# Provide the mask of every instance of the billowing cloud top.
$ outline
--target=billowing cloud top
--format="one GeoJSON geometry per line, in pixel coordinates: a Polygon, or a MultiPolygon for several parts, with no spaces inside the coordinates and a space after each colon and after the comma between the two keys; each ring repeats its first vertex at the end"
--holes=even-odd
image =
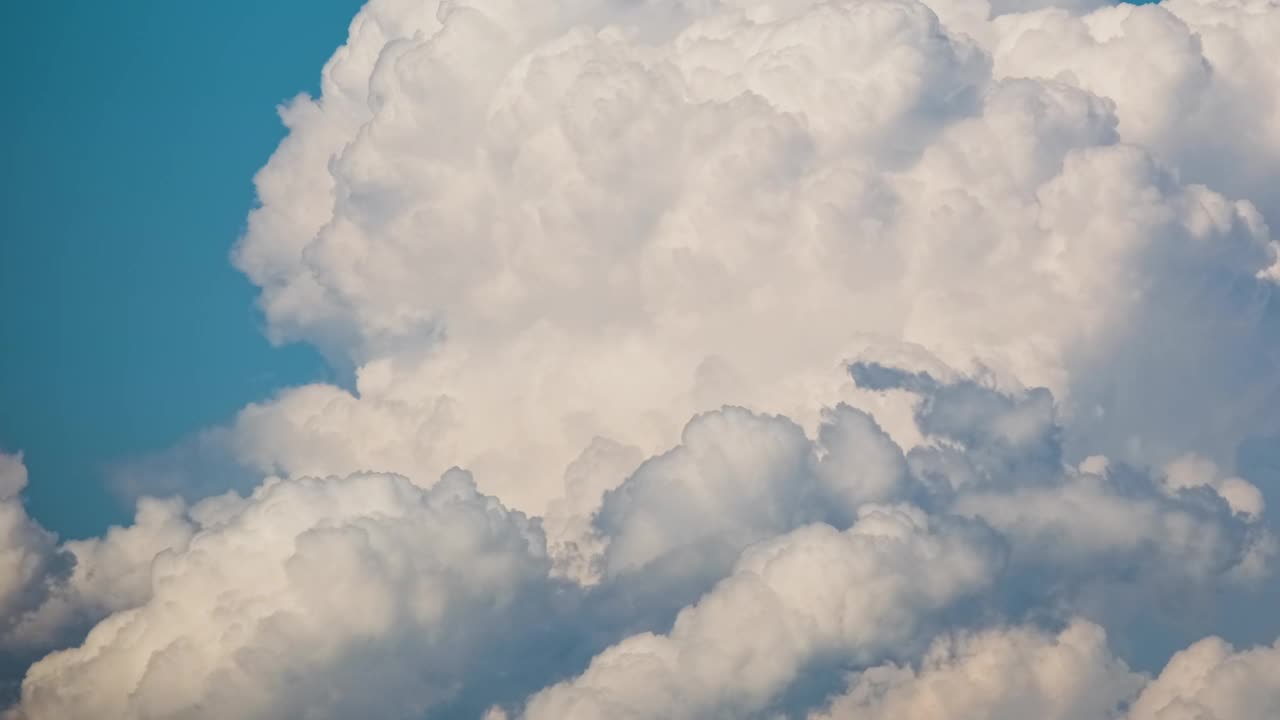
{"type": "Polygon", "coordinates": [[[552,2],[371,0],[323,72],[321,96],[297,98],[281,111],[290,133],[256,179],[260,201],[232,258],[257,285],[272,338],[316,344],[353,382],[284,389],[171,451],[123,469],[123,485],[140,494],[136,523],[93,539],[59,542],[24,513],[22,456],[0,454],[0,671],[10,674],[11,718],[959,718],[1263,720],[1280,714],[1280,624],[1273,501],[1280,486],[1280,261],[1270,229],[1280,216],[1280,6],[1272,0],[1173,0],[1146,6],[968,0],[559,0],[552,2]]]}

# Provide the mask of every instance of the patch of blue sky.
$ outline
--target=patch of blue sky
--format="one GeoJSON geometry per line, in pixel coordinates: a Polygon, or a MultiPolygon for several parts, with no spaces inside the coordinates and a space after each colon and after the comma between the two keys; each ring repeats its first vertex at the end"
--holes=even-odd
{"type": "Polygon", "coordinates": [[[66,0],[54,3],[19,3],[5,9],[7,34],[0,50],[8,101],[0,117],[3,212],[0,221],[0,449],[24,450],[31,475],[27,507],[40,522],[65,536],[85,536],[127,519],[132,510],[107,487],[107,463],[170,444],[195,429],[224,420],[245,404],[283,386],[329,377],[323,361],[309,346],[271,347],[263,335],[251,285],[229,264],[228,255],[253,202],[252,177],[285,133],[273,108],[299,91],[315,92],[323,62],[342,41],[361,0],[230,0],[218,3],[135,0],[124,3],[66,0]]]}

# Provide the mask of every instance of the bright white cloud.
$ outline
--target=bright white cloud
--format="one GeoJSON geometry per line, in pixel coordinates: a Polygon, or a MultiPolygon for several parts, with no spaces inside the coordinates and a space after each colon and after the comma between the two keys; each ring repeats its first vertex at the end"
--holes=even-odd
{"type": "Polygon", "coordinates": [[[1117,720],[1147,680],[1113,657],[1107,645],[1105,632],[1099,626],[1077,619],[1056,635],[1029,628],[997,629],[938,638],[916,667],[890,664],[869,668],[854,676],[848,690],[822,711],[810,715],[811,720],[888,720],[901,717],[916,720],[960,720],[973,717],[988,720],[1020,720],[1031,717],[1047,720],[1117,720]]]}
{"type": "Polygon", "coordinates": [[[1264,646],[1237,652],[1219,638],[1214,637],[1204,639],[1174,656],[1163,671],[1144,691],[1134,704],[1131,716],[1133,720],[1262,720],[1280,714],[1280,641],[1269,647],[1264,646]]]}
{"type": "Polygon", "coordinates": [[[1156,679],[1135,672],[1113,655],[1102,627],[1076,619],[1055,636],[1033,628],[1004,628],[940,637],[916,666],[890,664],[869,668],[851,677],[850,688],[821,711],[810,715],[811,720],[875,720],[907,717],[920,720],[957,720],[979,717],[991,720],[1017,720],[1031,716],[1051,720],[1257,720],[1273,717],[1280,707],[1280,651],[1264,646],[1238,652],[1218,637],[1207,638],[1176,654],[1156,679]]]}
{"type": "Polygon", "coordinates": [[[1062,720],[1257,720],[1274,717],[1280,709],[1280,646],[1264,646],[1238,652],[1218,637],[1207,638],[1176,654],[1156,679],[1135,672],[1111,653],[1102,627],[1077,619],[1056,635],[1030,628],[996,629],[939,638],[915,667],[891,664],[869,668],[852,677],[849,689],[822,711],[810,715],[811,720],[875,720],[907,717],[920,720],[957,720],[980,717],[989,720],[1017,720],[1028,717],[1062,720]]]}
{"type": "Polygon", "coordinates": [[[864,662],[888,654],[912,642],[922,623],[932,613],[989,582],[999,564],[999,556],[964,527],[930,528],[928,518],[916,508],[867,505],[857,523],[843,534],[826,525],[808,526],[756,546],[745,552],[730,575],[695,605],[681,612],[668,635],[634,635],[598,655],[581,676],[544,691],[530,701],[526,715],[532,719],[743,717],[760,712],[811,662],[830,655],[849,656],[864,662]]]}
{"type": "MultiPolygon", "coordinates": [[[[1119,142],[1148,140],[1129,126],[1128,104],[1054,80],[998,80],[981,49],[915,1],[680,6],[565,3],[529,10],[499,3],[450,4],[437,34],[430,4],[366,8],[346,49],[327,67],[322,98],[297,100],[285,114],[292,134],[258,179],[262,204],[237,251],[237,263],[264,288],[263,303],[275,334],[314,341],[355,367],[355,393],[324,385],[299,388],[244,411],[231,430],[232,453],[258,472],[300,475],[378,469],[431,479],[455,463],[472,468],[483,488],[538,514],[559,495],[565,469],[597,436],[653,454],[673,444],[688,417],[727,402],[788,415],[812,432],[831,397],[860,400],[835,368],[868,348],[908,340],[960,369],[989,368],[1004,385],[1047,385],[1080,416],[1070,432],[1133,460],[1163,462],[1191,450],[1225,462],[1245,433],[1259,429],[1257,413],[1234,400],[1222,427],[1196,434],[1147,409],[1202,363],[1207,344],[1254,356],[1259,328],[1247,318],[1234,330],[1209,321],[1243,311],[1240,298],[1203,284],[1253,285],[1275,257],[1262,217],[1249,203],[1183,183],[1144,149],[1119,142]],[[1177,349],[1143,375],[1151,341],[1177,349]],[[1126,393],[1114,392],[1114,369],[1125,371],[1126,393]]],[[[1219,412],[1235,381],[1185,393],[1192,410],[1219,412]]]]}
{"type": "Polygon", "coordinates": [[[468,475],[456,470],[427,491],[389,475],[360,475],[342,479],[270,480],[247,499],[217,498],[191,512],[201,523],[184,552],[158,555],[150,574],[151,594],[144,605],[114,614],[94,628],[81,647],[51,654],[33,666],[24,681],[20,718],[244,717],[347,716],[366,713],[389,717],[406,717],[440,707],[460,695],[462,681],[494,672],[500,660],[484,657],[485,645],[499,642],[536,617],[539,606],[523,597],[548,579],[544,541],[536,525],[476,492],[468,475]]]}
{"type": "Polygon", "coordinates": [[[1280,221],[1280,108],[1280,67],[1271,55],[1271,40],[1280,29],[1280,14],[1269,0],[1175,0],[1143,6],[1120,4],[1080,16],[1057,9],[999,17],[992,25],[991,43],[997,76],[1059,78],[1115,102],[1123,136],[1128,140],[1149,148],[1178,168],[1186,180],[1206,184],[1236,197],[1247,197],[1259,206],[1272,224],[1280,221]]]}
{"type": "MultiPolygon", "coordinates": [[[[121,471],[123,487],[187,500],[142,500],[133,526],[61,545],[27,516],[18,497],[27,479],[19,456],[0,457],[0,647],[53,652],[27,672],[16,717],[411,717],[458,713],[543,717],[736,717],[777,711],[853,716],[1123,718],[1223,718],[1268,717],[1276,711],[1272,648],[1235,652],[1217,638],[1192,644],[1152,680],[1137,671],[1219,628],[1206,608],[1279,595],[1269,500],[1280,481],[1235,466],[1237,448],[1280,436],[1280,322],[1274,295],[1280,267],[1268,222],[1280,223],[1280,67],[1270,45],[1280,29],[1280,6],[1266,0],[1173,0],[1146,8],[1085,2],[988,3],[983,0],[558,0],[554,2],[371,0],[323,72],[320,97],[295,99],[281,113],[290,133],[256,179],[260,199],[233,259],[259,288],[271,336],[316,344],[353,382],[283,389],[170,452],[121,471]],[[1171,637],[1155,659],[1141,647],[1150,636],[1171,637]]],[[[1272,643],[1280,624],[1255,612],[1247,644],[1272,643]]]]}
{"type": "Polygon", "coordinates": [[[52,535],[32,523],[33,531],[46,535],[48,563],[35,600],[11,614],[12,625],[5,643],[15,650],[45,651],[63,646],[82,637],[87,628],[111,613],[131,609],[150,599],[153,564],[161,554],[184,549],[193,531],[182,503],[176,500],[162,501],[144,497],[139,502],[134,524],[127,527],[111,527],[103,537],[63,542],[54,549],[52,535]]]}
{"type": "MultiPolygon", "coordinates": [[[[824,699],[810,692],[786,693],[804,675],[913,657],[941,627],[970,615],[1025,615],[1027,603],[1122,626],[1130,618],[1099,598],[1135,606],[1157,602],[1170,586],[1208,599],[1223,582],[1246,587],[1269,575],[1275,541],[1252,514],[1236,512],[1230,503],[1241,487],[1216,481],[1207,465],[1151,474],[1090,460],[1082,470],[1062,465],[1053,400],[1044,390],[1005,394],[964,379],[948,383],[879,365],[858,365],[852,376],[866,388],[916,395],[915,423],[924,443],[906,454],[866,413],[841,404],[827,412],[815,439],[788,419],[729,408],[693,418],[674,449],[646,461],[560,537],[576,544],[590,587],[562,581],[539,524],[476,492],[469,475],[455,469],[427,490],[392,474],[269,480],[248,497],[224,494],[185,510],[180,503],[144,502],[135,525],[94,541],[65,543],[79,563],[45,607],[69,597],[83,612],[110,613],[79,647],[51,654],[33,666],[24,680],[19,718],[190,716],[339,717],[370,710],[389,717],[480,710],[492,703],[535,717],[665,717],[803,709],[824,699]],[[534,697],[522,711],[525,695],[577,672],[534,697]]],[[[627,449],[598,445],[581,463],[604,464],[627,449]]]]}

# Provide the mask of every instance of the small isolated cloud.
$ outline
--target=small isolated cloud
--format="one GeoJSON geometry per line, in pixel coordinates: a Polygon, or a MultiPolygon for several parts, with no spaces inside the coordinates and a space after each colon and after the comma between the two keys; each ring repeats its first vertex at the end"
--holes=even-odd
{"type": "Polygon", "coordinates": [[[281,110],[289,134],[256,178],[259,199],[232,259],[257,287],[271,337],[315,344],[353,382],[284,388],[167,451],[119,467],[117,486],[139,499],[136,521],[97,538],[59,541],[25,513],[21,456],[0,454],[0,662],[12,718],[851,717],[1261,720],[1277,716],[1276,438],[1280,438],[1280,263],[1272,228],[1280,225],[1280,6],[1260,0],[1171,0],[1143,7],[1086,2],[989,3],[984,0],[569,0],[554,2],[371,0],[323,71],[319,97],[298,97],[281,110]]]}

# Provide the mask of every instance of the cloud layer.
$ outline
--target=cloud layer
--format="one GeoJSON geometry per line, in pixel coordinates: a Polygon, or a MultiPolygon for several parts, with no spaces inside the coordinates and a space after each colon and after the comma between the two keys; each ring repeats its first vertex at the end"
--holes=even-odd
{"type": "Polygon", "coordinates": [[[233,260],[258,287],[271,336],[316,344],[352,382],[283,389],[167,453],[121,468],[121,486],[140,495],[136,523],[95,538],[59,542],[24,512],[22,456],[0,456],[0,672],[11,678],[12,718],[705,717],[1273,718],[1280,710],[1274,498],[1280,425],[1280,262],[1270,230],[1280,219],[1280,63],[1268,49],[1280,27],[1280,6],[1260,0],[1171,0],[1154,6],[895,0],[562,0],[550,2],[370,0],[324,71],[319,98],[298,97],[281,111],[290,133],[256,179],[260,200],[233,260]]]}

